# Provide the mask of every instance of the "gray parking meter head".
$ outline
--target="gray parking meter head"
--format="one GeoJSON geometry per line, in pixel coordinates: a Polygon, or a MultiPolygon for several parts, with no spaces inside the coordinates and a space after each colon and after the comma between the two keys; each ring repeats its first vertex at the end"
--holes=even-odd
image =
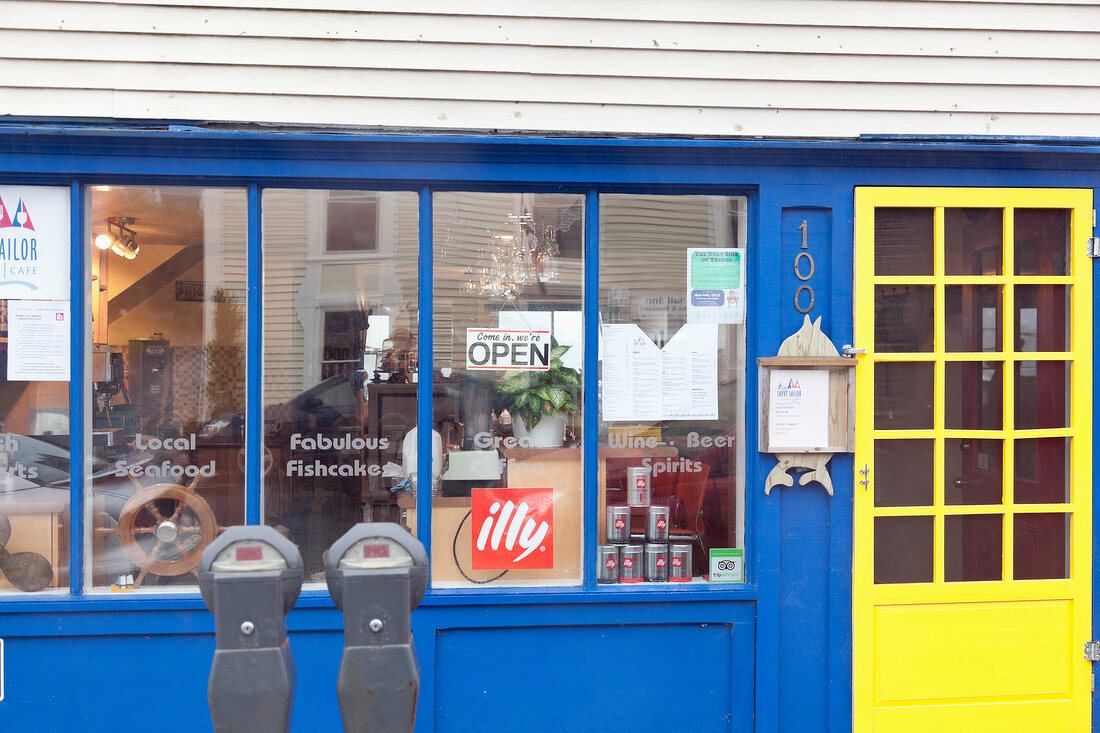
{"type": "Polygon", "coordinates": [[[342,609],[344,581],[354,579],[369,579],[373,576],[391,576],[395,572],[405,571],[409,575],[410,611],[420,603],[427,588],[428,576],[428,559],[424,545],[402,527],[394,523],[358,523],[336,541],[329,550],[326,566],[326,581],[335,605],[342,609]]]}
{"type": "Polygon", "coordinates": [[[266,580],[279,583],[283,596],[284,611],[289,612],[298,598],[303,578],[303,563],[297,547],[271,526],[235,526],[227,529],[203,551],[198,568],[199,584],[204,603],[213,612],[215,580],[226,581],[232,579],[253,582],[266,580]]]}

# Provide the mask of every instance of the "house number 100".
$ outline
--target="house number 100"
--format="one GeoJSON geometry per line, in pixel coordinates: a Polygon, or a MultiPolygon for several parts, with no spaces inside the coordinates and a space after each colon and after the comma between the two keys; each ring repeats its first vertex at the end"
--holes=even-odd
{"type": "MultiPolygon", "coordinates": [[[[803,282],[809,281],[813,276],[815,268],[814,260],[809,251],[799,251],[794,260],[794,270],[797,278],[803,282]]],[[[815,295],[812,286],[804,284],[798,287],[794,296],[794,304],[797,311],[804,314],[812,310],[815,302],[815,295]],[[808,303],[803,307],[803,292],[808,293],[808,303]]],[[[802,234],[801,250],[808,250],[808,225],[807,220],[803,220],[798,228],[802,234]]]]}

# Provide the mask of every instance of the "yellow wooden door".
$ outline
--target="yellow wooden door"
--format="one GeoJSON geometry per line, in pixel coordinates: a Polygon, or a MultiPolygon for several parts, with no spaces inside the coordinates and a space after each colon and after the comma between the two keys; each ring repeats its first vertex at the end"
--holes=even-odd
{"type": "Polygon", "coordinates": [[[1091,667],[1083,656],[1091,615],[1091,494],[1092,268],[1085,251],[1093,214],[1090,190],[863,188],[856,190],[855,342],[868,350],[857,366],[853,608],[853,710],[855,731],[976,732],[1089,731],[1091,667]]]}

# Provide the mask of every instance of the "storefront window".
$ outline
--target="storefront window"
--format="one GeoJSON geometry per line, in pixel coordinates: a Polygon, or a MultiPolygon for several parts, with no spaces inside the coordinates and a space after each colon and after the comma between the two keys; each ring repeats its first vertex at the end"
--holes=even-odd
{"type": "Polygon", "coordinates": [[[91,306],[89,380],[91,465],[86,484],[86,531],[91,586],[117,589],[196,583],[194,574],[202,549],[215,537],[219,527],[244,523],[244,459],[239,438],[227,441],[218,426],[243,423],[246,369],[247,204],[243,189],[95,186],[89,189],[86,224],[91,306]]]}
{"type": "Polygon", "coordinates": [[[433,321],[433,444],[437,446],[432,479],[419,481],[418,490],[432,491],[432,582],[435,587],[490,585],[576,585],[582,581],[583,496],[581,415],[582,401],[583,196],[571,194],[436,193],[433,197],[434,266],[433,321]]]}
{"type": "Polygon", "coordinates": [[[0,186],[0,411],[0,592],[34,592],[68,586],[70,454],[69,393],[70,333],[70,203],[68,187],[0,186]]]}
{"type": "MultiPolygon", "coordinates": [[[[223,527],[245,522],[248,445],[261,447],[260,475],[252,478],[263,519],[300,547],[308,580],[323,581],[326,549],[357,521],[394,521],[416,534],[418,491],[430,492],[433,587],[580,585],[585,578],[584,544],[599,545],[594,575],[605,581],[604,555],[614,549],[620,580],[703,582],[710,549],[738,550],[744,545],[746,249],[745,197],[601,195],[599,322],[599,434],[584,446],[584,195],[554,193],[435,192],[432,196],[433,243],[431,435],[418,440],[419,196],[412,192],[266,188],[261,195],[262,402],[246,406],[248,279],[247,195],[240,189],[93,186],[88,189],[86,226],[90,283],[89,425],[85,528],[88,586],[115,590],[191,584],[201,551],[223,527]],[[585,537],[584,450],[596,451],[597,534],[585,537]],[[246,437],[248,410],[262,411],[263,436],[246,437]],[[417,461],[421,442],[431,446],[431,457],[417,461]],[[664,572],[646,573],[651,558],[664,572]]],[[[49,486],[57,503],[30,507],[54,523],[30,567],[54,585],[65,583],[67,504],[67,389],[58,381],[30,380],[0,403],[19,430],[8,464],[30,448],[59,466],[49,486]]],[[[8,517],[17,550],[20,531],[0,497],[0,540],[8,517]]]]}
{"type": "MultiPolygon", "coordinates": [[[[418,199],[416,193],[271,189],[263,192],[263,260],[264,520],[300,546],[307,580],[324,580],[324,551],[355,523],[363,521],[396,521],[415,531],[414,501],[408,474],[415,473],[415,456],[408,453],[415,439],[405,441],[416,422],[418,367],[417,349],[418,199]]],[[[226,425],[239,445],[242,427],[226,425]]]]}
{"type": "Polygon", "coordinates": [[[601,343],[599,464],[600,476],[599,542],[618,555],[621,581],[651,578],[701,582],[711,548],[743,548],[744,530],[746,315],[745,286],[746,201],[739,197],[607,195],[600,197],[600,283],[601,343]],[[665,573],[652,561],[667,550],[665,573]],[[690,547],[690,562],[683,548],[690,547]]]}

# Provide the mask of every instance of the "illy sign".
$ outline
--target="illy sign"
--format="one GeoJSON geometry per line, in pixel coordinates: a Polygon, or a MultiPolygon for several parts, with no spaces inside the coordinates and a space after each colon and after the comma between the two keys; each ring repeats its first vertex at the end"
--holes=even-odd
{"type": "Polygon", "coordinates": [[[476,570],[531,569],[553,569],[553,488],[493,488],[495,489],[472,489],[472,568],[476,570]]]}

